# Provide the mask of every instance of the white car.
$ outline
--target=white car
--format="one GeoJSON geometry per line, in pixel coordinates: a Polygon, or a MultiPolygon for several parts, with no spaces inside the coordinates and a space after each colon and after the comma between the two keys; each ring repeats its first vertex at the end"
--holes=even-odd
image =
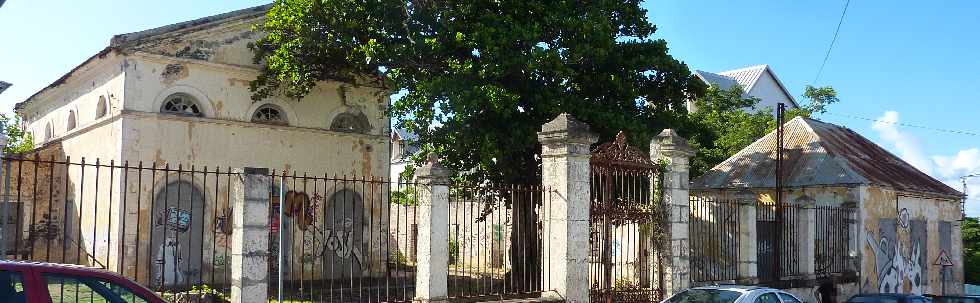
{"type": "Polygon", "coordinates": [[[776,289],[754,286],[726,285],[699,287],[688,289],[676,294],[665,300],[661,303],[802,303],[802,301],[792,294],[776,289]]]}

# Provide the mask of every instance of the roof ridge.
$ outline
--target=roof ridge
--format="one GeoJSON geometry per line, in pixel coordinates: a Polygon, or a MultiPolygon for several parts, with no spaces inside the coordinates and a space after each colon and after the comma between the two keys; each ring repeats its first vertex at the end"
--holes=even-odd
{"type": "Polygon", "coordinates": [[[733,73],[738,72],[755,69],[762,68],[768,68],[768,64],[759,64],[757,65],[756,65],[734,69],[720,72],[716,73],[720,75],[727,73],[733,73]]]}
{"type": "Polygon", "coordinates": [[[157,27],[139,31],[114,35],[110,41],[110,47],[116,47],[131,42],[145,39],[151,37],[177,31],[195,28],[204,25],[236,18],[243,18],[255,15],[263,14],[269,10],[273,4],[265,4],[218,14],[195,19],[157,27]]]}

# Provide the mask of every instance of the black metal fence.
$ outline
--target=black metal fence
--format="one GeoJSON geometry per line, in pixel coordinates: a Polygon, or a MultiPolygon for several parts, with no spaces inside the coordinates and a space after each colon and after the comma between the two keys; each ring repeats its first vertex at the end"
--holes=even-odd
{"type": "Polygon", "coordinates": [[[800,276],[800,258],[798,241],[800,234],[799,207],[790,205],[778,207],[774,204],[761,203],[757,205],[756,212],[758,261],[758,274],[761,282],[771,282],[780,280],[780,278],[800,276]]]}
{"type": "Polygon", "coordinates": [[[549,274],[548,265],[542,263],[542,253],[548,253],[548,237],[542,237],[543,218],[548,215],[552,192],[540,186],[451,186],[449,200],[449,226],[450,230],[448,287],[450,298],[473,298],[540,293],[546,286],[542,278],[549,274]]]}
{"type": "Polygon", "coordinates": [[[704,282],[734,281],[738,278],[739,242],[740,223],[739,212],[739,201],[720,199],[708,196],[690,196],[689,226],[690,252],[690,269],[691,279],[693,283],[704,282]]]}
{"type": "Polygon", "coordinates": [[[271,298],[278,298],[278,274],[282,274],[282,299],[292,301],[315,302],[408,302],[414,298],[416,255],[417,220],[415,208],[420,198],[417,185],[355,176],[314,176],[307,174],[272,172],[273,187],[270,193],[270,243],[272,254],[269,261],[270,282],[269,293],[271,298]]]}
{"type": "Polygon", "coordinates": [[[2,249],[3,258],[84,265],[103,268],[125,275],[171,299],[203,292],[204,287],[227,295],[230,283],[229,244],[231,233],[229,199],[232,179],[239,177],[228,168],[187,166],[156,163],[136,163],[66,158],[62,160],[37,158],[9,158],[3,158],[3,204],[6,211],[2,249]]]}
{"type": "Polygon", "coordinates": [[[850,265],[852,247],[851,240],[855,232],[854,223],[855,208],[830,206],[819,206],[814,208],[816,229],[815,273],[819,276],[826,276],[854,272],[855,268],[850,265]]]}

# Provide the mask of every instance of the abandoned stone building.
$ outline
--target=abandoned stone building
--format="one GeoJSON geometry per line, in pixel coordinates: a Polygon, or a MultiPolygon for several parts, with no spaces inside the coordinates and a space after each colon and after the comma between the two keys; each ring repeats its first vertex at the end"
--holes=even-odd
{"type": "MultiPolygon", "coordinates": [[[[58,257],[57,261],[99,265],[134,275],[141,281],[161,279],[180,285],[209,278],[197,268],[226,264],[227,251],[210,248],[211,256],[203,257],[200,251],[185,255],[172,278],[163,267],[140,271],[137,265],[164,263],[163,259],[181,259],[172,252],[175,243],[188,242],[193,249],[226,245],[230,234],[228,197],[232,192],[230,171],[247,167],[269,168],[272,172],[319,176],[319,186],[298,177],[283,187],[288,190],[307,193],[325,208],[349,208],[338,225],[354,230],[368,230],[367,226],[379,223],[383,209],[363,205],[382,195],[371,183],[354,188],[352,182],[324,184],[326,176],[354,176],[361,181],[388,178],[388,91],[368,83],[321,82],[302,100],[276,96],[253,102],[248,83],[260,74],[249,45],[262,36],[253,26],[262,22],[270,5],[265,5],[112,37],[108,46],[14,108],[39,147],[25,156],[28,162],[6,161],[7,203],[18,203],[17,215],[33,219],[16,228],[22,232],[21,243],[9,243],[6,254],[32,254],[78,248],[78,254],[58,257]],[[40,179],[26,177],[32,170],[40,179]],[[149,199],[165,202],[150,206],[149,199]],[[142,244],[153,247],[140,252],[142,244]],[[65,227],[44,229],[38,226],[65,227]]],[[[344,259],[373,253],[350,247],[351,238],[328,247],[344,259]]],[[[299,259],[299,251],[311,251],[301,235],[292,243],[299,259]]],[[[272,228],[290,228],[290,222],[273,222],[272,228]]]]}
{"type": "Polygon", "coordinates": [[[962,194],[922,172],[848,128],[807,118],[797,117],[784,124],[784,161],[782,167],[783,192],[782,201],[788,206],[783,219],[790,223],[784,227],[781,254],[790,256],[790,260],[800,260],[798,267],[785,264],[781,270],[772,268],[773,246],[778,239],[771,230],[776,190],[776,132],[770,133],[693,181],[691,196],[739,200],[737,234],[729,234],[740,246],[737,280],[752,282],[766,281],[767,275],[776,279],[776,285],[792,289],[804,298],[813,298],[815,287],[830,295],[837,293],[839,303],[857,293],[962,294],[964,278],[960,228],[962,194]],[[840,218],[826,217],[823,211],[831,206],[854,210],[840,218]]]}

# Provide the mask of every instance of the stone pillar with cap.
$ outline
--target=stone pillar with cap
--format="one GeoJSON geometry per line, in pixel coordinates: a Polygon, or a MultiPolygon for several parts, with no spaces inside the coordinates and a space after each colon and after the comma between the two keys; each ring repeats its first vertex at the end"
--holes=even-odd
{"type": "Polygon", "coordinates": [[[542,145],[542,181],[544,189],[552,191],[546,207],[547,211],[543,212],[543,245],[548,246],[548,253],[542,254],[542,263],[544,267],[542,277],[544,288],[555,292],[546,292],[543,296],[560,297],[567,303],[589,302],[589,246],[590,148],[598,140],[596,135],[590,131],[589,126],[566,113],[562,113],[553,120],[543,125],[537,139],[542,145]]]}
{"type": "Polygon", "coordinates": [[[231,303],[267,303],[267,294],[269,279],[268,265],[269,247],[269,205],[270,189],[272,185],[268,170],[264,168],[246,168],[234,170],[235,177],[231,190],[232,218],[233,231],[231,242],[231,303]]]}
{"type": "Polygon", "coordinates": [[[738,206],[738,232],[737,236],[738,242],[737,284],[752,285],[758,283],[758,262],[757,239],[757,215],[758,195],[748,189],[744,189],[735,195],[738,206]]]}
{"type": "Polygon", "coordinates": [[[449,223],[449,171],[439,163],[438,157],[430,152],[426,164],[416,170],[415,179],[417,183],[418,201],[416,213],[417,217],[417,266],[416,291],[415,302],[444,302],[448,301],[449,223]]]}
{"type": "Polygon", "coordinates": [[[665,202],[669,208],[668,231],[670,235],[670,253],[664,275],[664,296],[668,297],[690,287],[689,216],[689,160],[696,152],[688,145],[687,140],[681,137],[673,129],[665,129],[650,142],[651,160],[658,162],[665,162],[663,177],[663,190],[665,202]]]}
{"type": "Polygon", "coordinates": [[[803,279],[812,279],[816,277],[816,256],[815,252],[816,248],[816,211],[814,208],[816,204],[816,200],[812,197],[804,193],[796,199],[795,204],[788,207],[795,208],[797,213],[796,222],[793,223],[798,232],[794,235],[787,233],[787,237],[792,236],[792,239],[786,239],[786,243],[795,243],[798,245],[799,273],[803,279]]]}

